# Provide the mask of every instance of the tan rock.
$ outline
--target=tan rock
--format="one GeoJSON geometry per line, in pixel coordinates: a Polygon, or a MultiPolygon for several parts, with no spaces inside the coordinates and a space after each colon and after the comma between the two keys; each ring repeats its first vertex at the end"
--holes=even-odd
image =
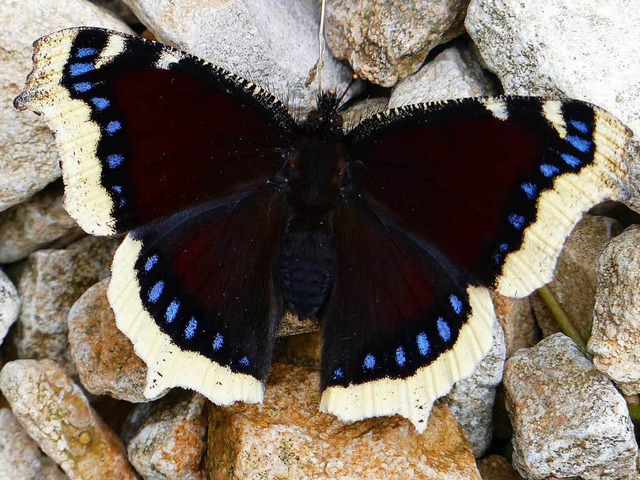
{"type": "Polygon", "coordinates": [[[507,358],[521,348],[528,348],[534,346],[540,339],[540,333],[531,306],[529,298],[516,299],[502,296],[495,292],[492,292],[492,298],[495,310],[496,316],[504,331],[507,358]]]}
{"type": "Polygon", "coordinates": [[[198,393],[176,390],[155,404],[149,416],[128,443],[128,456],[135,469],[147,480],[205,480],[206,476],[202,470],[202,460],[206,447],[207,420],[204,411],[206,399],[198,393]]]}
{"type": "Polygon", "coordinates": [[[79,375],[81,383],[90,392],[97,395],[107,394],[115,398],[133,402],[146,402],[150,400],[142,395],[146,382],[147,369],[145,363],[136,355],[132,344],[126,336],[117,328],[114,315],[107,300],[106,293],[109,279],[105,279],[91,287],[76,301],[69,313],[68,319],[70,352],[79,375]]]}
{"type": "Polygon", "coordinates": [[[209,418],[209,435],[206,467],[211,479],[300,479],[305,478],[322,479],[345,478],[372,479],[399,479],[414,478],[437,479],[480,479],[472,454],[460,428],[447,407],[442,404],[436,405],[432,411],[428,428],[423,435],[419,435],[408,421],[400,417],[381,417],[345,425],[331,415],[319,412],[318,372],[308,368],[275,364],[266,387],[264,403],[255,405],[237,404],[231,407],[211,407],[209,418]]]}
{"type": "MultiPolygon", "coordinates": [[[[576,226],[568,238],[561,253],[556,266],[554,280],[547,285],[569,318],[584,338],[587,338],[592,326],[596,287],[596,261],[608,241],[621,232],[622,228],[618,221],[607,217],[586,215],[576,226]]],[[[532,295],[530,298],[536,319],[545,337],[560,331],[558,324],[538,295],[532,295]]]]}
{"type": "Polygon", "coordinates": [[[89,404],[80,387],[75,384],[56,363],[50,360],[18,360],[6,364],[0,373],[0,388],[11,405],[11,409],[29,434],[46,454],[59,464],[71,479],[104,479],[135,480],[135,474],[127,462],[123,445],[115,434],[108,429],[89,404]]]}
{"type": "Polygon", "coordinates": [[[521,480],[523,479],[513,467],[505,458],[498,455],[490,455],[482,459],[478,459],[477,465],[483,480],[521,480]]]}
{"type": "Polygon", "coordinates": [[[311,367],[320,368],[322,341],[320,332],[313,332],[279,338],[274,355],[274,361],[278,362],[311,367]]]}
{"type": "Polygon", "coordinates": [[[418,0],[410,2],[390,2],[378,0],[332,0],[327,2],[325,35],[330,49],[336,58],[347,61],[355,72],[362,78],[386,87],[392,86],[400,79],[412,74],[418,70],[432,48],[461,34],[468,0],[418,0]]]}

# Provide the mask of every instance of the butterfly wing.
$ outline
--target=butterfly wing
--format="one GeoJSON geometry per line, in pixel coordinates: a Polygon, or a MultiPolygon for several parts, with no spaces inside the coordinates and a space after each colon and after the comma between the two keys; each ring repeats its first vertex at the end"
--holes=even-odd
{"type": "Polygon", "coordinates": [[[469,375],[490,346],[493,309],[486,287],[495,287],[504,295],[523,296],[550,280],[558,253],[575,223],[588,208],[608,198],[617,199],[624,197],[626,169],[622,159],[630,132],[606,112],[581,102],[512,97],[492,99],[472,99],[429,105],[415,105],[385,112],[364,121],[349,134],[348,169],[354,196],[346,199],[334,217],[336,252],[335,283],[325,320],[322,379],[323,389],[322,408],[346,420],[398,413],[410,419],[419,431],[424,430],[432,402],[449,390],[456,381],[469,375]]]}
{"type": "Polygon", "coordinates": [[[269,369],[276,331],[283,314],[281,296],[273,279],[274,261],[286,217],[286,202],[276,187],[266,186],[250,193],[199,206],[134,230],[127,236],[115,255],[108,297],[115,312],[118,326],[132,341],[138,354],[146,363],[149,369],[145,395],[151,399],[169,387],[178,386],[194,389],[218,404],[227,405],[237,400],[256,402],[262,400],[262,385],[269,369]]]}
{"type": "Polygon", "coordinates": [[[437,104],[414,105],[385,112],[363,122],[351,132],[351,175],[370,205],[394,222],[434,245],[483,284],[495,286],[499,293],[509,296],[524,296],[551,280],[555,263],[565,239],[585,211],[606,199],[622,199],[625,194],[626,167],[622,159],[630,131],[605,111],[583,102],[520,97],[468,99],[437,104]]]}
{"type": "Polygon", "coordinates": [[[161,44],[120,33],[96,28],[74,28],[60,31],[38,40],[34,46],[34,69],[28,78],[26,91],[15,100],[16,107],[41,112],[57,138],[66,188],[65,207],[88,233],[109,234],[124,232],[188,208],[251,189],[263,184],[281,168],[295,125],[283,104],[256,85],[188,54],[161,44]]]}

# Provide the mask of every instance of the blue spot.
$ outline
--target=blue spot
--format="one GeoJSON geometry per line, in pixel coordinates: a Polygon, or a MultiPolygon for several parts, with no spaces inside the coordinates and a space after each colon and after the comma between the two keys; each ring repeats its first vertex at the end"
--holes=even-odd
{"type": "Polygon", "coordinates": [[[75,63],[70,65],[70,76],[75,77],[83,74],[93,70],[95,66],[91,63],[75,63]]]}
{"type": "Polygon", "coordinates": [[[151,303],[156,303],[160,297],[163,291],[164,286],[164,282],[162,281],[158,281],[150,290],[148,296],[148,298],[151,303]]]}
{"type": "Polygon", "coordinates": [[[79,48],[76,54],[77,59],[78,58],[82,58],[94,55],[98,53],[96,49],[88,47],[82,47],[84,48],[79,48]]]}
{"type": "Polygon", "coordinates": [[[552,177],[556,175],[560,172],[558,168],[552,165],[548,164],[543,164],[540,166],[540,170],[544,176],[548,178],[552,177]]]}
{"type": "Polygon", "coordinates": [[[121,198],[119,202],[119,207],[121,208],[125,206],[126,204],[126,200],[125,198],[121,198]]]}
{"type": "Polygon", "coordinates": [[[108,107],[110,103],[109,100],[103,97],[95,97],[91,99],[91,101],[96,108],[100,111],[101,111],[108,107]]]}
{"type": "Polygon", "coordinates": [[[577,136],[571,135],[566,137],[566,140],[575,148],[581,152],[586,153],[590,150],[592,143],[591,141],[577,136]]]}
{"type": "Polygon", "coordinates": [[[107,124],[106,129],[107,133],[111,135],[112,134],[113,134],[121,129],[121,123],[118,121],[112,121],[107,124]]]}
{"type": "Polygon", "coordinates": [[[107,161],[110,168],[115,168],[121,165],[124,160],[124,156],[120,154],[112,154],[107,156],[107,161]]]}
{"type": "Polygon", "coordinates": [[[246,367],[249,366],[249,359],[245,356],[239,360],[239,362],[240,364],[246,367]]]}
{"type": "Polygon", "coordinates": [[[451,331],[449,326],[446,321],[442,318],[441,317],[437,319],[437,326],[438,332],[440,336],[444,342],[448,342],[450,340],[451,336],[451,331]]]}
{"type": "Polygon", "coordinates": [[[396,363],[400,366],[404,366],[406,362],[406,358],[404,350],[402,347],[400,347],[396,349],[395,356],[396,363]]]}
{"type": "Polygon", "coordinates": [[[332,378],[334,379],[332,380],[337,380],[343,378],[344,374],[342,369],[340,368],[338,368],[334,370],[332,378]]]}
{"type": "Polygon", "coordinates": [[[574,156],[569,154],[564,153],[560,154],[560,155],[564,162],[568,165],[575,168],[579,166],[582,163],[581,160],[574,156]]]}
{"type": "Polygon", "coordinates": [[[120,186],[114,186],[113,185],[112,190],[118,194],[121,194],[122,192],[122,187],[120,186]]]}
{"type": "Polygon", "coordinates": [[[459,315],[462,311],[463,305],[459,298],[455,295],[451,294],[449,298],[450,303],[455,313],[459,315]]]}
{"type": "Polygon", "coordinates": [[[144,268],[146,272],[149,272],[157,263],[159,258],[157,254],[155,254],[147,258],[144,268]]]}
{"type": "Polygon", "coordinates": [[[418,347],[418,349],[421,355],[426,356],[428,355],[430,348],[430,344],[428,340],[427,336],[424,332],[417,335],[416,339],[418,347]]]}
{"type": "Polygon", "coordinates": [[[509,248],[509,245],[505,243],[503,243],[499,245],[499,251],[503,253],[507,252],[509,248]]]}
{"type": "Polygon", "coordinates": [[[214,338],[212,345],[213,351],[217,351],[221,349],[224,343],[224,340],[222,334],[218,333],[217,333],[214,338]]]}
{"type": "Polygon", "coordinates": [[[523,216],[516,214],[510,214],[508,217],[509,222],[513,225],[513,227],[519,230],[523,227],[525,222],[525,218],[523,216]]]}
{"type": "Polygon", "coordinates": [[[537,188],[535,184],[526,182],[521,185],[522,190],[524,191],[528,199],[532,200],[535,196],[537,192],[537,188]]]}
{"type": "Polygon", "coordinates": [[[493,263],[500,264],[502,260],[502,257],[503,255],[499,253],[497,253],[492,256],[493,263]]]}
{"type": "Polygon", "coordinates": [[[168,306],[166,311],[165,314],[165,318],[168,324],[174,321],[178,313],[180,305],[180,303],[177,299],[173,299],[169,306],[168,306]]]}
{"type": "Polygon", "coordinates": [[[73,88],[76,92],[80,93],[84,93],[92,89],[94,84],[89,82],[81,82],[73,84],[73,88]]]}
{"type": "Polygon", "coordinates": [[[370,370],[374,368],[376,363],[375,355],[369,354],[365,357],[363,367],[368,370],[370,370]]]}
{"type": "Polygon", "coordinates": [[[575,120],[570,120],[569,123],[572,127],[579,131],[580,133],[585,134],[589,133],[589,129],[588,125],[584,122],[575,120]]]}
{"type": "Polygon", "coordinates": [[[185,329],[184,335],[185,339],[189,340],[193,338],[195,334],[197,327],[197,321],[196,319],[192,317],[189,321],[185,329]]]}

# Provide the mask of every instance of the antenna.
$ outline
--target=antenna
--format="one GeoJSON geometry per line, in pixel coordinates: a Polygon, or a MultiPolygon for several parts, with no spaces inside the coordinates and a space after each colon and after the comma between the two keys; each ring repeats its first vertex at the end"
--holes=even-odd
{"type": "Polygon", "coordinates": [[[322,0],[321,5],[320,19],[320,23],[318,33],[318,37],[319,53],[318,60],[316,64],[316,74],[318,81],[318,98],[322,93],[322,82],[321,78],[322,74],[322,70],[324,66],[326,51],[325,53],[326,45],[325,47],[324,28],[324,24],[326,5],[326,0],[322,0]]]}

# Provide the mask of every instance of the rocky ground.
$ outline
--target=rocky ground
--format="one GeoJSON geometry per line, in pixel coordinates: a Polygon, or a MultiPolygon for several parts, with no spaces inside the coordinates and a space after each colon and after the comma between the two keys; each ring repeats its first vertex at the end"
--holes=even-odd
{"type": "MultiPolygon", "coordinates": [[[[313,0],[230,0],[225,2],[120,0],[5,0],[0,5],[4,28],[0,32],[0,278],[0,479],[146,479],[266,478],[587,479],[637,479],[638,446],[627,403],[637,403],[640,392],[640,226],[640,174],[639,148],[634,143],[628,156],[631,196],[626,205],[601,206],[583,219],[568,240],[549,288],[589,343],[590,360],[560,330],[537,295],[520,300],[494,296],[499,322],[494,331],[494,346],[471,377],[459,383],[433,410],[427,431],[420,436],[403,418],[379,418],[348,425],[318,411],[319,344],[316,324],[286,321],[263,404],[216,408],[197,393],[176,390],[151,402],[142,395],[147,370],[117,327],[105,296],[110,263],[119,239],[86,237],[64,211],[57,153],[50,132],[34,114],[14,111],[12,104],[31,68],[31,43],[38,37],[66,27],[92,24],[131,33],[145,29],[156,38],[204,58],[267,87],[301,115],[314,104],[315,89],[304,85],[318,56],[318,5],[313,0]]],[[[403,2],[328,0],[325,37],[330,50],[322,74],[323,85],[344,91],[353,69],[363,80],[376,84],[381,97],[353,110],[353,119],[377,110],[409,103],[504,93],[579,98],[606,108],[636,132],[640,132],[640,5],[623,0],[576,2],[572,0],[418,0],[403,2]]]]}

